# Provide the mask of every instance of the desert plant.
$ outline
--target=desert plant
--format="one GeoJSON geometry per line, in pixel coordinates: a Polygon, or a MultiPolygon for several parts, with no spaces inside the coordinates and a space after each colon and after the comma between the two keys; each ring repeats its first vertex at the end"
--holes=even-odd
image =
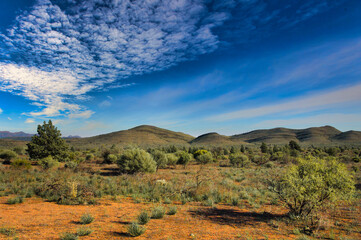
{"type": "Polygon", "coordinates": [[[168,165],[172,165],[173,166],[177,164],[179,158],[174,154],[172,153],[167,153],[166,155],[167,159],[167,163],[168,165]]]}
{"type": "Polygon", "coordinates": [[[10,205],[15,204],[23,203],[24,199],[23,201],[23,197],[19,196],[15,197],[14,197],[7,200],[7,204],[12,204],[10,205]]]}
{"type": "Polygon", "coordinates": [[[34,135],[31,140],[27,145],[27,152],[29,153],[30,159],[42,159],[51,156],[58,161],[65,160],[67,156],[68,145],[66,144],[65,140],[61,138],[61,134],[59,130],[53,125],[50,119],[47,124],[44,120],[43,125],[38,125],[37,131],[37,135],[34,135]]]}
{"type": "Polygon", "coordinates": [[[167,214],[168,215],[175,215],[177,212],[177,207],[175,206],[171,206],[168,211],[167,214]]]}
{"type": "Polygon", "coordinates": [[[139,225],[138,223],[135,222],[131,223],[128,227],[128,229],[127,229],[130,236],[135,237],[142,235],[145,231],[145,228],[144,227],[139,225]]]}
{"type": "Polygon", "coordinates": [[[234,153],[229,156],[229,159],[232,166],[239,167],[244,167],[250,162],[248,157],[247,156],[247,155],[240,153],[234,153]]]}
{"type": "Polygon", "coordinates": [[[206,150],[199,150],[194,153],[194,156],[197,162],[201,164],[206,164],[212,162],[213,158],[212,154],[206,150]]]}
{"type": "Polygon", "coordinates": [[[284,202],[289,209],[291,214],[297,216],[306,217],[319,209],[323,205],[326,203],[333,203],[337,200],[342,199],[347,199],[351,198],[355,188],[353,179],[345,166],[333,159],[331,160],[325,160],[314,158],[308,159],[299,159],[298,165],[293,165],[284,173],[282,177],[274,182],[271,182],[271,189],[278,194],[280,200],[284,202]]]}
{"type": "Polygon", "coordinates": [[[148,223],[150,219],[150,217],[147,211],[142,211],[138,216],[137,218],[138,222],[140,225],[144,225],[148,223]]]}
{"type": "Polygon", "coordinates": [[[128,149],[124,151],[124,152],[117,161],[117,163],[121,171],[127,173],[134,174],[132,173],[143,172],[155,172],[156,170],[156,163],[153,159],[151,155],[145,151],[141,149],[128,149]]]}
{"type": "Polygon", "coordinates": [[[164,207],[160,206],[155,207],[152,211],[151,216],[152,219],[159,219],[163,218],[165,214],[165,210],[164,207]]]}
{"type": "Polygon", "coordinates": [[[60,237],[61,240],[77,240],[79,239],[77,235],[72,233],[66,232],[64,233],[62,233],[60,237]]]}
{"type": "Polygon", "coordinates": [[[4,161],[3,163],[6,164],[10,164],[12,159],[13,159],[18,156],[17,155],[14,151],[9,150],[5,150],[1,152],[0,153],[0,158],[5,160],[4,161]]]}
{"type": "Polygon", "coordinates": [[[54,157],[50,156],[47,156],[49,157],[44,158],[39,161],[39,165],[45,170],[51,169],[57,167],[59,164],[60,163],[56,160],[52,158],[54,157]]]}
{"type": "Polygon", "coordinates": [[[184,167],[184,169],[189,162],[190,162],[192,158],[190,154],[184,151],[179,151],[176,153],[179,158],[178,157],[178,162],[176,163],[183,165],[184,167]]]}
{"type": "Polygon", "coordinates": [[[16,234],[16,230],[13,228],[9,228],[1,227],[0,230],[0,234],[10,237],[11,236],[15,236],[16,234]]]}
{"type": "Polygon", "coordinates": [[[88,224],[92,223],[94,221],[94,217],[89,213],[87,213],[81,216],[80,223],[85,225],[88,224]]]}
{"type": "Polygon", "coordinates": [[[15,168],[19,168],[30,169],[31,167],[31,162],[29,160],[21,158],[18,158],[11,162],[11,166],[15,168]]]}
{"type": "Polygon", "coordinates": [[[154,150],[150,152],[152,153],[151,154],[157,165],[157,169],[164,168],[166,168],[168,164],[168,159],[165,153],[159,150],[154,150]]]}
{"type": "Polygon", "coordinates": [[[90,235],[93,231],[91,228],[87,227],[81,227],[77,229],[77,235],[80,236],[85,236],[90,235]]]}

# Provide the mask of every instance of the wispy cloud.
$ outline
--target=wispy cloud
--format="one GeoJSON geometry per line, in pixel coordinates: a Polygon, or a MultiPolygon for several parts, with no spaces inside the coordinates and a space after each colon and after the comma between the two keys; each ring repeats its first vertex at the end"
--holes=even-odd
{"type": "Polygon", "coordinates": [[[3,111],[0,107],[0,113],[1,115],[3,111]]]}
{"type": "Polygon", "coordinates": [[[338,90],[334,90],[326,92],[315,93],[311,95],[296,99],[288,99],[288,101],[274,104],[261,106],[252,108],[243,109],[210,117],[209,120],[218,121],[224,121],[236,119],[244,119],[251,118],[285,112],[289,113],[295,113],[308,112],[333,107],[336,105],[361,101],[361,84],[349,87],[338,90]]]}
{"type": "Polygon", "coordinates": [[[35,123],[35,120],[33,119],[27,118],[29,119],[26,119],[25,123],[35,123]]]}
{"type": "Polygon", "coordinates": [[[7,119],[10,121],[13,119],[9,117],[7,119]]]}

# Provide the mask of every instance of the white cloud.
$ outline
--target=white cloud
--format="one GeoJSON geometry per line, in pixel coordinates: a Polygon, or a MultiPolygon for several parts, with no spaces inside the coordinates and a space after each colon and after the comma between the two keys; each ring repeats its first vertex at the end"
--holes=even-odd
{"type": "Polygon", "coordinates": [[[35,120],[33,119],[27,118],[29,119],[26,119],[25,123],[35,123],[35,120]]]}
{"type": "Polygon", "coordinates": [[[13,119],[9,117],[7,119],[10,121],[13,119]]]}
{"type": "Polygon", "coordinates": [[[105,100],[103,101],[97,105],[102,108],[106,107],[110,107],[111,106],[111,102],[107,100],[105,100]]]}
{"type": "Polygon", "coordinates": [[[3,111],[0,107],[0,114],[4,113],[3,112],[3,111]]]}
{"type": "Polygon", "coordinates": [[[285,112],[291,112],[295,113],[308,112],[316,110],[329,108],[336,105],[361,101],[361,84],[357,85],[338,90],[334,90],[327,92],[313,93],[315,94],[304,97],[295,99],[290,99],[286,102],[245,109],[235,111],[210,117],[209,120],[218,121],[224,121],[236,119],[244,119],[268,115],[285,112]]]}
{"type": "Polygon", "coordinates": [[[82,118],[87,119],[91,117],[94,113],[94,112],[90,110],[88,110],[78,113],[73,113],[69,114],[69,118],[82,118]]]}

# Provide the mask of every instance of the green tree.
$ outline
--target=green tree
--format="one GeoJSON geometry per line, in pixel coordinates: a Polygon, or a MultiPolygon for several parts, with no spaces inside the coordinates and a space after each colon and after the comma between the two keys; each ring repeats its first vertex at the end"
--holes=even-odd
{"type": "Polygon", "coordinates": [[[294,150],[301,151],[301,147],[300,146],[296,141],[292,140],[289,142],[289,146],[291,150],[294,150]]]}
{"type": "Polygon", "coordinates": [[[355,188],[355,184],[352,177],[345,166],[334,159],[332,160],[324,160],[316,158],[309,159],[299,159],[299,163],[288,168],[281,178],[271,183],[272,190],[277,193],[281,201],[283,201],[289,209],[292,215],[303,217],[307,217],[311,215],[327,203],[331,204],[341,199],[348,199],[352,197],[355,188]]]}
{"type": "Polygon", "coordinates": [[[268,152],[268,148],[266,144],[263,142],[262,143],[260,148],[262,153],[267,153],[268,152]]]}
{"type": "Polygon", "coordinates": [[[65,160],[67,155],[68,146],[65,141],[65,140],[61,138],[61,134],[59,130],[53,125],[50,119],[47,124],[44,120],[43,125],[38,125],[37,131],[37,135],[34,135],[31,140],[27,145],[27,151],[31,159],[42,159],[51,156],[58,161],[65,160]]]}

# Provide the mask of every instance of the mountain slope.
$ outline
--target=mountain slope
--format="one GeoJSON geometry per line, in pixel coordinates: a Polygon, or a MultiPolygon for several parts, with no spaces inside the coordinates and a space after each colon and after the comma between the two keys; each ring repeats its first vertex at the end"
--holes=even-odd
{"type": "Polygon", "coordinates": [[[152,145],[175,144],[188,144],[194,137],[180,132],[176,132],[152,126],[146,125],[142,125],[128,130],[119,131],[87,138],[73,139],[68,140],[68,142],[75,145],[96,144],[96,145],[103,144],[108,145],[113,144],[130,145],[128,144],[145,145],[152,145]]]}
{"type": "Polygon", "coordinates": [[[204,134],[200,136],[199,136],[191,141],[190,143],[192,144],[199,145],[231,145],[245,143],[239,140],[232,140],[230,137],[218,134],[218,133],[213,132],[211,133],[204,134]]]}
{"type": "Polygon", "coordinates": [[[25,133],[21,131],[22,132],[14,132],[4,131],[0,131],[0,139],[5,138],[10,138],[8,139],[15,138],[30,138],[34,135],[32,134],[25,133]]]}

